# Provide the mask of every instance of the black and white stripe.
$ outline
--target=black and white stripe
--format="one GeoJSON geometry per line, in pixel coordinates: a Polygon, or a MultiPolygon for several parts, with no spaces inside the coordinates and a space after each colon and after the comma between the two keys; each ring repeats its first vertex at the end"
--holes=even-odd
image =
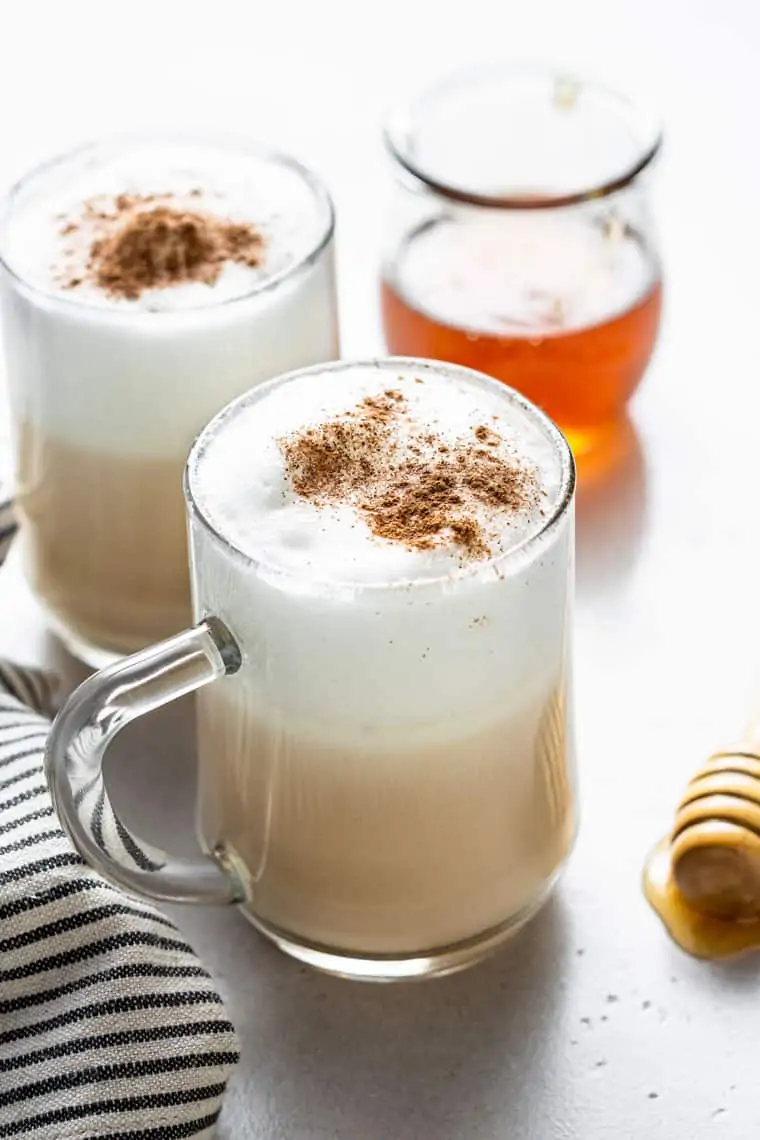
{"type": "MultiPolygon", "coordinates": [[[[212,1134],[230,1072],[239,1057],[236,1037],[212,981],[174,925],[150,905],[122,894],[84,865],[58,827],[43,776],[43,752],[53,691],[50,677],[1,662],[0,667],[0,1136],[39,1140],[99,1137],[168,1140],[212,1134]]],[[[138,849],[131,851],[112,818],[101,821],[109,843],[119,843],[135,861],[150,857],[138,849]]]]}

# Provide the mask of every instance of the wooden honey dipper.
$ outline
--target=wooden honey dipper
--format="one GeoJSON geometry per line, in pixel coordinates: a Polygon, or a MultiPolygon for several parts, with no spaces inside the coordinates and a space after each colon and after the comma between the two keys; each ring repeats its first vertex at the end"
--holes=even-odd
{"type": "Polygon", "coordinates": [[[760,716],[750,724],[736,747],[713,754],[689,783],[677,810],[672,831],[650,854],[644,870],[644,893],[675,941],[689,953],[702,958],[726,957],[760,947],[760,716]]]}

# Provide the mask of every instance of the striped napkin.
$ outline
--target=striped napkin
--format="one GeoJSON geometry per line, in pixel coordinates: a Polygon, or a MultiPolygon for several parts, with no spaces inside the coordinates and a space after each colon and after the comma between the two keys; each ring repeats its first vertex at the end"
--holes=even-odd
{"type": "MultiPolygon", "coordinates": [[[[51,679],[43,673],[0,663],[0,1138],[22,1137],[26,1140],[69,1140],[102,1137],[123,1140],[164,1140],[211,1135],[230,1073],[238,1058],[237,1040],[212,981],[174,925],[149,904],[121,893],[84,865],[58,826],[43,775],[43,753],[52,706],[51,679]]],[[[13,535],[12,507],[0,500],[0,562],[13,535]]]]}

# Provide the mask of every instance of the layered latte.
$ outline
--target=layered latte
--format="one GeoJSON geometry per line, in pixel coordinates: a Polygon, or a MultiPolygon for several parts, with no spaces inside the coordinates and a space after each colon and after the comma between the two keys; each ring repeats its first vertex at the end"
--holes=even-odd
{"type": "Polygon", "coordinates": [[[91,660],[136,649],[188,623],[190,604],[181,474],[192,438],[226,402],[254,385],[289,368],[330,359],[337,354],[330,199],[314,178],[293,161],[264,151],[210,141],[126,139],[92,145],[44,167],[24,180],[12,193],[0,230],[3,271],[3,330],[17,444],[17,472],[24,562],[29,580],[58,629],[75,649],[91,660]]]}
{"type": "Polygon", "coordinates": [[[544,417],[504,387],[477,374],[443,365],[390,360],[309,370],[264,386],[227,410],[203,433],[191,456],[188,476],[197,617],[213,613],[232,630],[244,658],[239,672],[199,693],[199,830],[205,849],[221,854],[245,882],[253,920],[287,947],[308,945],[333,956],[409,958],[480,940],[520,924],[544,897],[571,848],[576,822],[569,701],[568,612],[572,562],[572,460],[560,436],[544,417]]]}

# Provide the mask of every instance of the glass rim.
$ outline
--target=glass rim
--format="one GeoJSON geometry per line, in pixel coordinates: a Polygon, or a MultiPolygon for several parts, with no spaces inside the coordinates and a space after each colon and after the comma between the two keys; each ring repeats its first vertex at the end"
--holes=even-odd
{"type": "Polygon", "coordinates": [[[289,153],[237,133],[184,130],[148,130],[109,134],[93,137],[41,161],[17,179],[0,199],[0,269],[31,294],[43,297],[52,304],[118,320],[181,318],[186,315],[208,312],[248,301],[277,287],[311,266],[328,246],[334,237],[336,216],[334,202],[326,185],[316,173],[289,153]],[[178,309],[147,309],[99,305],[89,301],[61,296],[59,292],[33,283],[8,262],[1,229],[8,224],[19,196],[32,184],[79,157],[109,145],[120,149],[141,143],[182,144],[204,146],[264,159],[295,172],[309,188],[319,208],[321,224],[319,232],[307,250],[296,260],[278,273],[264,279],[242,293],[178,309]]]}
{"type": "Polygon", "coordinates": [[[215,543],[219,544],[241,564],[254,572],[264,571],[273,582],[296,582],[311,593],[334,594],[347,589],[353,593],[407,591],[438,586],[446,582],[457,582],[499,570],[524,558],[526,554],[543,542],[565,517],[573,501],[576,485],[576,466],[570,445],[558,426],[538,407],[513,388],[486,374],[461,365],[407,356],[385,356],[334,361],[291,370],[253,387],[227,404],[210,420],[193,441],[183,471],[183,489],[188,517],[198,522],[215,543]],[[506,551],[427,577],[378,582],[372,582],[314,577],[305,578],[296,570],[279,565],[264,557],[247,553],[221,530],[200,504],[193,484],[200,478],[199,469],[205,451],[229,422],[249,406],[257,403],[271,391],[299,377],[352,370],[357,368],[375,368],[396,372],[404,370],[447,376],[465,376],[504,398],[513,406],[519,407],[547,436],[560,460],[560,481],[556,501],[538,528],[506,551]]]}
{"type": "Polygon", "coordinates": [[[455,70],[417,91],[412,97],[394,105],[386,115],[383,127],[383,137],[386,148],[405,173],[420,187],[427,188],[440,196],[464,205],[505,210],[539,210],[566,207],[609,196],[627,187],[651,164],[662,148],[663,132],[654,101],[648,97],[587,73],[545,62],[501,61],[477,64],[455,70]],[[409,142],[414,137],[413,117],[415,110],[428,100],[443,94],[471,79],[494,77],[518,78],[528,76],[543,77],[559,84],[578,85],[612,100],[620,106],[638,110],[645,125],[644,137],[634,160],[613,177],[579,191],[542,195],[477,193],[438,178],[409,154],[409,142]]]}

